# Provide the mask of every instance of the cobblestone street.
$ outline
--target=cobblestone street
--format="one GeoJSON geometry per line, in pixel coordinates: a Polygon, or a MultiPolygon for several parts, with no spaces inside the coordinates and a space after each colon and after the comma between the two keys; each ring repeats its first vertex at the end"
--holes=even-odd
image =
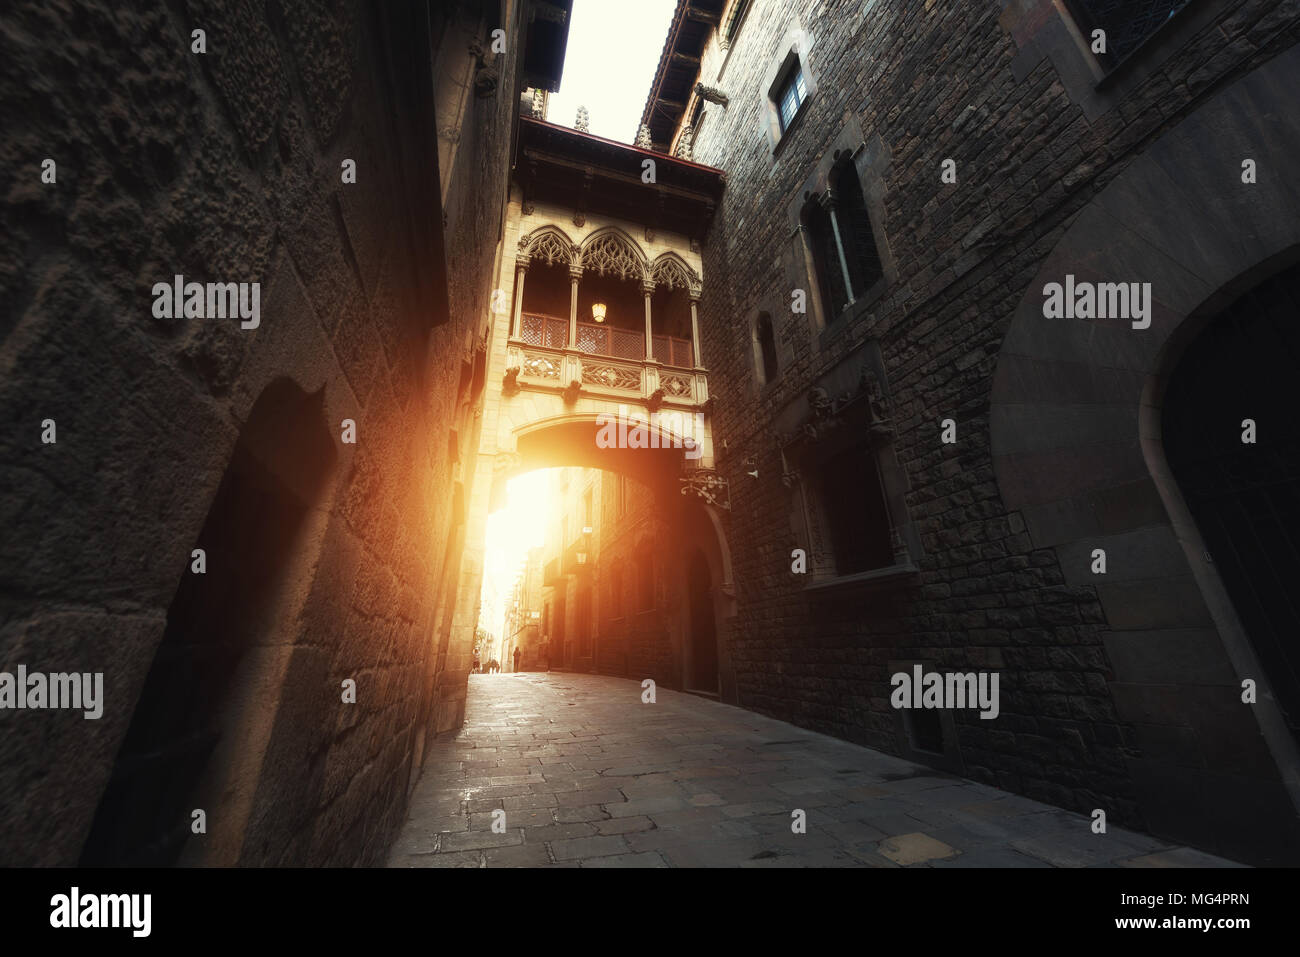
{"type": "Polygon", "coordinates": [[[707,699],[660,689],[655,704],[641,704],[639,684],[616,678],[568,673],[471,675],[466,723],[458,733],[433,745],[408,810],[408,819],[390,855],[390,866],[429,867],[534,866],[641,867],[745,866],[1126,867],[1235,866],[1226,860],[1114,827],[1096,836],[1084,817],[707,699]],[[792,811],[807,812],[807,833],[791,833],[792,811]],[[505,833],[492,832],[493,810],[505,810],[505,833]]]}

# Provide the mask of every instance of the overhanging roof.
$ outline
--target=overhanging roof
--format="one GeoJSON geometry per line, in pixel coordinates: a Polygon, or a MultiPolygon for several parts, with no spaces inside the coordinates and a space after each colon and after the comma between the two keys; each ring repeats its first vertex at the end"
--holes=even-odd
{"type": "Polygon", "coordinates": [[[521,117],[515,173],[523,188],[525,201],[538,200],[558,203],[578,211],[599,213],[703,240],[725,186],[725,174],[720,170],[528,117],[521,117]],[[655,162],[655,183],[644,183],[642,176],[646,157],[655,162]]]}
{"type": "Polygon", "coordinates": [[[700,61],[711,33],[719,25],[727,0],[678,0],[647,101],[643,111],[641,124],[650,126],[652,142],[666,149],[685,110],[699,73],[700,61]]]}
{"type": "Polygon", "coordinates": [[[529,0],[525,23],[526,33],[523,60],[523,82],[527,86],[553,92],[559,89],[566,51],[573,0],[529,0]]]}

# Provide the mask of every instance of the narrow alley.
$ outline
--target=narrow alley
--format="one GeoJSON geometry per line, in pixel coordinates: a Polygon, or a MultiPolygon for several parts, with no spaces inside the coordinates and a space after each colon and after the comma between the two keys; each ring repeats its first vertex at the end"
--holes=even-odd
{"type": "Polygon", "coordinates": [[[1088,818],[692,694],[657,688],[655,704],[642,703],[639,683],[612,677],[552,672],[471,676],[465,722],[458,733],[434,743],[388,864],[395,867],[783,867],[787,866],[1080,867],[1235,867],[1224,859],[1115,827],[1094,835],[1088,818]],[[794,811],[806,810],[806,833],[792,832],[794,811]],[[492,831],[495,811],[504,811],[504,832],[492,831]]]}

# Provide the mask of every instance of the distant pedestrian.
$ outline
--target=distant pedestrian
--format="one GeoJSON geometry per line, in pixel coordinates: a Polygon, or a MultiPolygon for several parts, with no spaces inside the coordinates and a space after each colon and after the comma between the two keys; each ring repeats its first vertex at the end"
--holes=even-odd
{"type": "Polygon", "coordinates": [[[521,654],[520,650],[517,646],[513,654],[513,670],[517,673],[520,669],[520,662],[521,654]]]}
{"type": "Polygon", "coordinates": [[[479,673],[481,669],[481,660],[478,652],[475,651],[473,659],[473,673],[479,673]]]}
{"type": "Polygon", "coordinates": [[[489,661],[488,669],[490,673],[498,673],[500,668],[498,660],[494,658],[489,661]]]}

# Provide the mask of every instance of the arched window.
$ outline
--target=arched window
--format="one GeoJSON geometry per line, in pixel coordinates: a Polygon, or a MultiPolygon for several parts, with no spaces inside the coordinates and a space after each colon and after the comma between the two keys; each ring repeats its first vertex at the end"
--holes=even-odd
{"type": "Polygon", "coordinates": [[[826,192],[810,198],[805,208],[803,220],[821,293],[827,325],[838,319],[846,307],[872,290],[883,277],[883,269],[869,212],[852,162],[846,159],[839,162],[832,170],[826,192]]]}
{"type": "Polygon", "coordinates": [[[771,318],[767,312],[760,312],[756,321],[755,336],[759,352],[760,367],[763,384],[774,381],[778,372],[778,366],[775,339],[771,318]]]}
{"type": "Polygon", "coordinates": [[[851,283],[851,298],[855,300],[863,297],[884,275],[871,221],[857,174],[851,162],[842,160],[832,173],[832,186],[837,198],[836,208],[840,235],[851,283]]]}

